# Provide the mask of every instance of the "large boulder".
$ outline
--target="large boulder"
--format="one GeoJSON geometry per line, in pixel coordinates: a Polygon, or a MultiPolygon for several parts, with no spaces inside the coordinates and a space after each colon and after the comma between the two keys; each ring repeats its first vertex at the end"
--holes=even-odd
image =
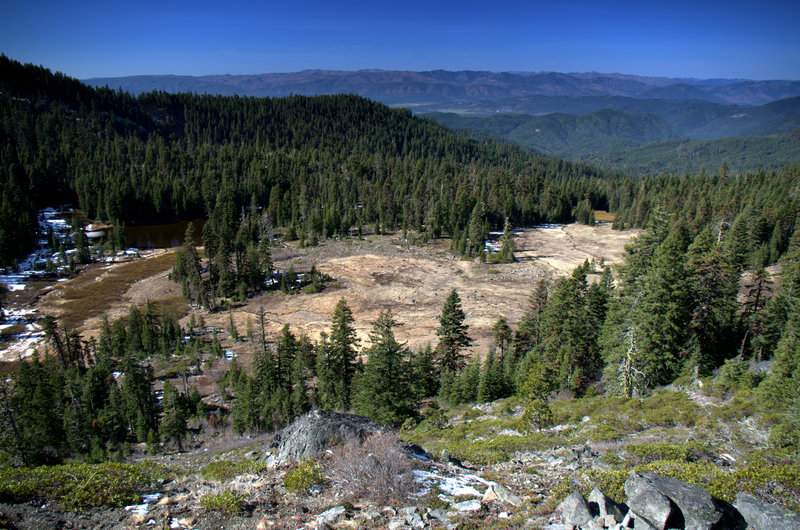
{"type": "Polygon", "coordinates": [[[644,516],[652,508],[651,517],[659,513],[659,520],[665,508],[664,500],[671,501],[673,506],[667,519],[662,521],[648,520],[655,528],[677,527],[689,530],[705,530],[717,528],[723,515],[722,509],[717,505],[708,491],[699,486],[689,484],[678,480],[657,475],[632,471],[625,484],[625,492],[629,499],[628,504],[631,510],[638,516],[644,516]],[[658,505],[648,506],[649,500],[653,500],[658,505]]]}
{"type": "Polygon", "coordinates": [[[588,498],[588,503],[592,514],[605,518],[608,516],[612,516],[617,524],[625,518],[628,508],[618,504],[601,492],[598,488],[594,488],[591,492],[588,498]]]}
{"type": "Polygon", "coordinates": [[[556,509],[562,513],[562,521],[565,525],[580,526],[589,522],[593,517],[589,505],[583,495],[578,492],[572,492],[556,509]]]}
{"type": "Polygon", "coordinates": [[[751,495],[744,493],[738,493],[734,506],[745,520],[749,528],[756,530],[778,529],[793,530],[800,530],[800,513],[792,512],[778,505],[764,502],[751,495]]]}
{"type": "Polygon", "coordinates": [[[271,466],[283,465],[293,460],[298,461],[305,457],[312,457],[324,451],[334,445],[340,444],[352,438],[356,438],[362,441],[372,435],[389,431],[385,427],[373,420],[362,416],[325,411],[313,410],[297,419],[278,434],[273,442],[273,449],[267,459],[267,464],[271,466]]]}

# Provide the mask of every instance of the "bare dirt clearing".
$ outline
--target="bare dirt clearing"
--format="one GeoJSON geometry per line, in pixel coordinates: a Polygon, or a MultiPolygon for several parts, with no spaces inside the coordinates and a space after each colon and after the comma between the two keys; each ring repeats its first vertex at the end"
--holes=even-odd
{"type": "MultiPolygon", "coordinates": [[[[274,253],[276,266],[285,271],[291,263],[298,270],[307,270],[312,265],[337,279],[341,286],[311,295],[287,295],[275,291],[255,298],[236,311],[236,322],[241,334],[249,317],[256,323],[259,308],[263,307],[267,320],[267,334],[274,336],[285,323],[296,333],[305,333],[316,340],[320,331],[327,331],[335,304],[341,298],[345,298],[355,317],[355,327],[364,345],[372,323],[381,312],[390,309],[401,324],[395,331],[398,340],[407,342],[409,347],[417,348],[436,343],[435,331],[442,305],[451,288],[459,292],[475,351],[484,352],[493,343],[491,327],[501,315],[511,323],[518,321],[525,309],[534,283],[545,274],[565,275],[588,259],[612,264],[621,262],[625,244],[641,231],[612,231],[609,222],[593,227],[575,224],[533,228],[515,234],[519,263],[497,265],[458,260],[448,253],[449,240],[442,240],[420,247],[405,247],[393,236],[372,236],[363,241],[345,242],[325,242],[322,246],[305,249],[288,248],[274,253]]],[[[227,315],[221,315],[215,320],[205,319],[224,330],[227,326],[227,315]]]]}
{"type": "MultiPolygon", "coordinates": [[[[447,252],[450,240],[438,240],[421,247],[401,245],[396,236],[373,236],[357,241],[324,241],[320,246],[301,249],[290,246],[272,251],[275,267],[285,271],[291,265],[300,273],[314,266],[338,280],[321,293],[287,295],[280,292],[267,292],[235,307],[234,318],[240,335],[244,334],[249,318],[257,329],[259,308],[265,309],[267,339],[274,338],[286,323],[295,334],[305,333],[315,341],[330,325],[330,318],[337,300],[344,298],[353,311],[356,329],[364,346],[372,323],[381,312],[390,309],[401,324],[395,331],[397,338],[413,349],[437,342],[435,332],[443,301],[453,287],[459,292],[475,351],[484,353],[493,341],[491,329],[498,317],[503,316],[512,324],[520,319],[535,281],[546,274],[557,276],[567,274],[588,259],[612,264],[621,262],[624,247],[640,230],[612,231],[609,222],[593,227],[575,224],[546,226],[526,229],[515,234],[518,264],[489,264],[459,260],[447,252]]],[[[40,314],[49,313],[85,335],[96,335],[99,328],[99,315],[103,310],[113,319],[126,314],[130,303],[141,304],[148,300],[179,305],[180,288],[166,277],[174,261],[174,252],[161,252],[155,256],[134,262],[93,268],[70,281],[56,284],[49,293],[36,303],[40,314]]],[[[229,315],[225,311],[203,316],[207,324],[224,330],[228,329],[229,315]]],[[[250,348],[246,342],[224,344],[247,359],[250,348]]]]}

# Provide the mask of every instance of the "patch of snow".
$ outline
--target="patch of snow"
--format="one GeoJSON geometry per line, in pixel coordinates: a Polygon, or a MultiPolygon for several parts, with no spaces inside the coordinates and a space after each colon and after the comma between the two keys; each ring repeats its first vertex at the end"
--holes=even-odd
{"type": "Polygon", "coordinates": [[[522,436],[524,435],[515,430],[509,429],[504,429],[498,433],[498,435],[513,436],[522,436]]]}
{"type": "Polygon", "coordinates": [[[439,487],[445,494],[452,496],[469,495],[479,497],[483,495],[474,486],[483,485],[487,486],[491,483],[473,474],[467,474],[455,476],[444,476],[434,473],[421,470],[414,470],[415,480],[420,483],[430,485],[437,482],[439,487]]]}

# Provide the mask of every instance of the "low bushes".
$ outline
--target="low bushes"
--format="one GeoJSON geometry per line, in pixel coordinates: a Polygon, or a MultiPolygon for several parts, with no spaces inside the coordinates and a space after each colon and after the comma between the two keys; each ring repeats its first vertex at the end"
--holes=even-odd
{"type": "Polygon", "coordinates": [[[0,500],[7,502],[19,502],[34,499],[57,500],[63,509],[73,511],[96,506],[124,506],[138,503],[141,499],[141,494],[152,490],[159,479],[164,479],[175,475],[169,469],[162,465],[150,462],[136,464],[105,463],[93,465],[87,464],[71,464],[30,468],[0,468],[0,500]]]}
{"type": "Polygon", "coordinates": [[[236,460],[238,461],[223,460],[211,462],[202,469],[201,474],[204,478],[217,482],[223,482],[244,474],[256,474],[262,471],[266,468],[266,463],[251,459],[236,460]]]}
{"type": "Polygon", "coordinates": [[[399,441],[393,434],[381,433],[370,437],[362,444],[356,439],[350,439],[333,450],[332,456],[326,466],[326,474],[330,480],[331,487],[337,496],[349,500],[370,500],[377,503],[396,501],[402,502],[410,495],[414,487],[412,468],[408,458],[400,447],[399,441]]]}
{"type": "Polygon", "coordinates": [[[315,486],[321,485],[324,480],[320,466],[310,458],[306,457],[301,460],[297,467],[287,473],[284,478],[284,485],[287,490],[294,493],[306,492],[315,486]]]}
{"type": "Polygon", "coordinates": [[[228,488],[219,493],[209,493],[200,498],[200,505],[204,508],[211,511],[215,511],[228,514],[235,514],[239,513],[243,510],[245,503],[245,496],[241,493],[233,489],[228,488]]]}
{"type": "Polygon", "coordinates": [[[592,470],[562,483],[553,493],[559,500],[575,490],[587,495],[596,486],[607,495],[619,503],[625,501],[624,484],[628,477],[631,469],[643,473],[654,473],[706,488],[713,497],[732,503],[739,492],[748,492],[769,502],[778,502],[792,510],[800,510],[800,466],[792,464],[778,463],[769,463],[763,460],[756,461],[737,469],[724,468],[709,462],[689,462],[682,460],[660,460],[611,471],[602,471],[592,470]]]}

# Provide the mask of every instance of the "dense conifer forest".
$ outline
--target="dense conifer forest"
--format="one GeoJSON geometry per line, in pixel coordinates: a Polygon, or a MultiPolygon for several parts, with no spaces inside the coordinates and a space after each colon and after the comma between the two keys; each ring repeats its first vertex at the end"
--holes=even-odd
{"type": "MultiPolygon", "coordinates": [[[[454,253],[481,258],[486,231],[506,227],[504,257],[514,259],[508,227],[548,222],[594,222],[594,210],[615,212],[614,228],[647,228],[626,251],[625,264],[616,271],[588,262],[566,277],[537,283],[521,322],[495,324],[495,349],[468,360],[463,351],[472,343],[455,289],[443,305],[435,346],[412,353],[394,339],[392,312],[384,312],[373,325],[371,345],[359,351],[345,299],[333,312],[331,331],[316,342],[284,329],[274,349],[259,339],[252,374],[245,373],[234,363],[220,384],[233,395],[232,426],[236,432],[260,431],[282,425],[311,406],[360,412],[394,425],[417,416],[417,401],[437,396],[442,403],[486,401],[517,394],[528,400],[530,425],[547,424],[547,396],[558,389],[580,395],[605,391],[631,397],[676,380],[707,375],[719,367],[731,386],[751,386],[764,410],[771,411],[776,445],[796,445],[800,435],[796,390],[800,384],[800,196],[800,168],[733,176],[723,166],[712,174],[633,177],[534,155],[512,146],[460,137],[428,120],[354,96],[243,98],[152,93],[138,96],[88,87],[67,77],[2,57],[0,61],[0,138],[2,142],[0,225],[0,259],[5,266],[24,253],[36,236],[35,209],[72,200],[89,218],[131,224],[174,219],[208,219],[202,234],[207,269],[194,245],[201,237],[190,232],[172,275],[191,304],[209,306],[206,296],[245,297],[262,288],[272,269],[269,244],[276,230],[287,240],[343,237],[359,230],[412,232],[422,240],[452,236],[454,253]],[[769,376],[748,375],[749,362],[775,360],[769,376]],[[591,273],[601,274],[599,282],[588,282],[591,273]]],[[[151,391],[150,353],[182,367],[175,373],[186,374],[196,362],[203,346],[168,313],[149,306],[114,322],[104,322],[99,342],[85,342],[50,321],[46,330],[52,355],[21,365],[13,388],[2,386],[6,415],[5,443],[22,462],[44,463],[83,453],[98,461],[132,441],[182,440],[188,416],[204,411],[198,395],[166,385],[161,405],[151,391]],[[114,382],[116,370],[125,374],[121,386],[114,382]]]]}

